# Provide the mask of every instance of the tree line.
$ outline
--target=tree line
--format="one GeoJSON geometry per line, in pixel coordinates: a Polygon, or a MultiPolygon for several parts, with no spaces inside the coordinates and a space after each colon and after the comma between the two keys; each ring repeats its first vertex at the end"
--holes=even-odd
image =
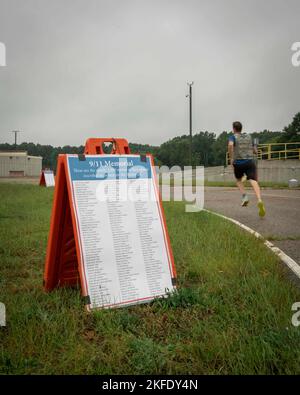
{"type": "MultiPolygon", "coordinates": [[[[183,167],[190,164],[190,140],[189,135],[185,134],[173,138],[163,143],[159,146],[154,146],[146,144],[129,143],[131,152],[140,154],[151,153],[154,157],[157,165],[165,165],[170,167],[176,165],[183,167]]],[[[215,166],[220,165],[225,165],[227,146],[227,142],[231,132],[224,131],[217,136],[214,132],[206,131],[195,133],[192,138],[192,155],[193,165],[215,166]]],[[[72,146],[54,147],[51,145],[44,145],[25,142],[17,145],[5,143],[0,145],[0,151],[9,151],[18,150],[27,151],[29,155],[39,156],[43,156],[43,167],[56,170],[57,156],[64,153],[71,154],[81,154],[84,150],[84,146],[72,146]]],[[[282,132],[274,132],[267,130],[251,133],[252,138],[257,138],[260,144],[291,142],[296,142],[300,141],[300,111],[294,117],[291,123],[284,128],[282,132]]],[[[283,149],[279,145],[277,149],[283,149]]],[[[107,153],[110,147],[106,147],[107,153]]]]}

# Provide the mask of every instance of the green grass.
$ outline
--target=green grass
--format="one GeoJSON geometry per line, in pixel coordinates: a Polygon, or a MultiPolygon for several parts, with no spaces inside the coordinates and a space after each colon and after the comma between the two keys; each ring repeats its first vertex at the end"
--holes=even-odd
{"type": "Polygon", "coordinates": [[[41,288],[53,190],[36,186],[1,184],[0,190],[0,301],[7,305],[7,328],[0,328],[0,372],[14,374],[101,374],[105,373],[150,374],[160,373],[229,374],[300,374],[300,329],[291,325],[291,305],[300,299],[299,291],[289,283],[276,257],[258,240],[242,231],[234,225],[208,213],[185,213],[183,203],[165,203],[165,210],[179,278],[179,292],[167,300],[122,309],[99,311],[88,314],[84,309],[78,289],[59,289],[47,295],[41,288]]]}

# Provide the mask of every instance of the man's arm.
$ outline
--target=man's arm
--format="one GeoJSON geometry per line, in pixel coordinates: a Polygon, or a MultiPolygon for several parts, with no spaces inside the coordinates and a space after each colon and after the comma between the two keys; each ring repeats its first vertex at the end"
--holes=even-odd
{"type": "Polygon", "coordinates": [[[230,164],[233,165],[233,160],[234,162],[233,155],[234,147],[234,143],[231,139],[228,143],[228,149],[230,164]]]}

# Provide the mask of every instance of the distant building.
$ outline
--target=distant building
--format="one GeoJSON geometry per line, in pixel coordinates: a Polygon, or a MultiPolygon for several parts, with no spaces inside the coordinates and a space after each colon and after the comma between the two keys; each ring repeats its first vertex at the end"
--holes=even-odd
{"type": "Polygon", "coordinates": [[[27,152],[7,151],[0,151],[0,177],[30,177],[39,176],[41,172],[42,166],[42,157],[36,156],[28,156],[27,152]]]}

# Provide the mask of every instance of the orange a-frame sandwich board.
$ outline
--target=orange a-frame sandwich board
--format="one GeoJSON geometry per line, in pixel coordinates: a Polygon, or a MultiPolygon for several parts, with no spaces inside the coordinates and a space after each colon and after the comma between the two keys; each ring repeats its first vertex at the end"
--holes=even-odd
{"type": "Polygon", "coordinates": [[[127,140],[123,139],[105,138],[93,138],[87,140],[85,146],[84,154],[80,155],[71,155],[63,154],[58,156],[56,183],[55,188],[45,266],[44,279],[44,287],[46,291],[50,291],[57,287],[80,285],[87,309],[100,308],[118,307],[150,301],[157,297],[165,297],[176,288],[176,273],[172,251],[160,195],[156,177],[153,158],[150,154],[144,155],[131,155],[127,140]],[[146,297],[130,299],[125,301],[114,303],[104,303],[100,306],[94,306],[89,293],[89,280],[83,252],[82,237],[79,224],[77,208],[74,199],[74,191],[70,174],[70,169],[69,165],[70,157],[75,157],[78,162],[90,159],[104,158],[109,155],[112,159],[114,154],[122,158],[130,158],[144,162],[148,162],[153,179],[154,191],[156,198],[156,205],[162,230],[161,235],[162,242],[164,246],[170,280],[168,288],[165,288],[165,292],[156,295],[152,293],[146,297]],[[103,144],[109,142],[113,144],[113,148],[110,155],[105,154],[103,150],[103,144]]]}
{"type": "Polygon", "coordinates": [[[50,187],[54,187],[55,185],[55,178],[52,170],[42,170],[40,177],[39,184],[41,186],[50,187]]]}

